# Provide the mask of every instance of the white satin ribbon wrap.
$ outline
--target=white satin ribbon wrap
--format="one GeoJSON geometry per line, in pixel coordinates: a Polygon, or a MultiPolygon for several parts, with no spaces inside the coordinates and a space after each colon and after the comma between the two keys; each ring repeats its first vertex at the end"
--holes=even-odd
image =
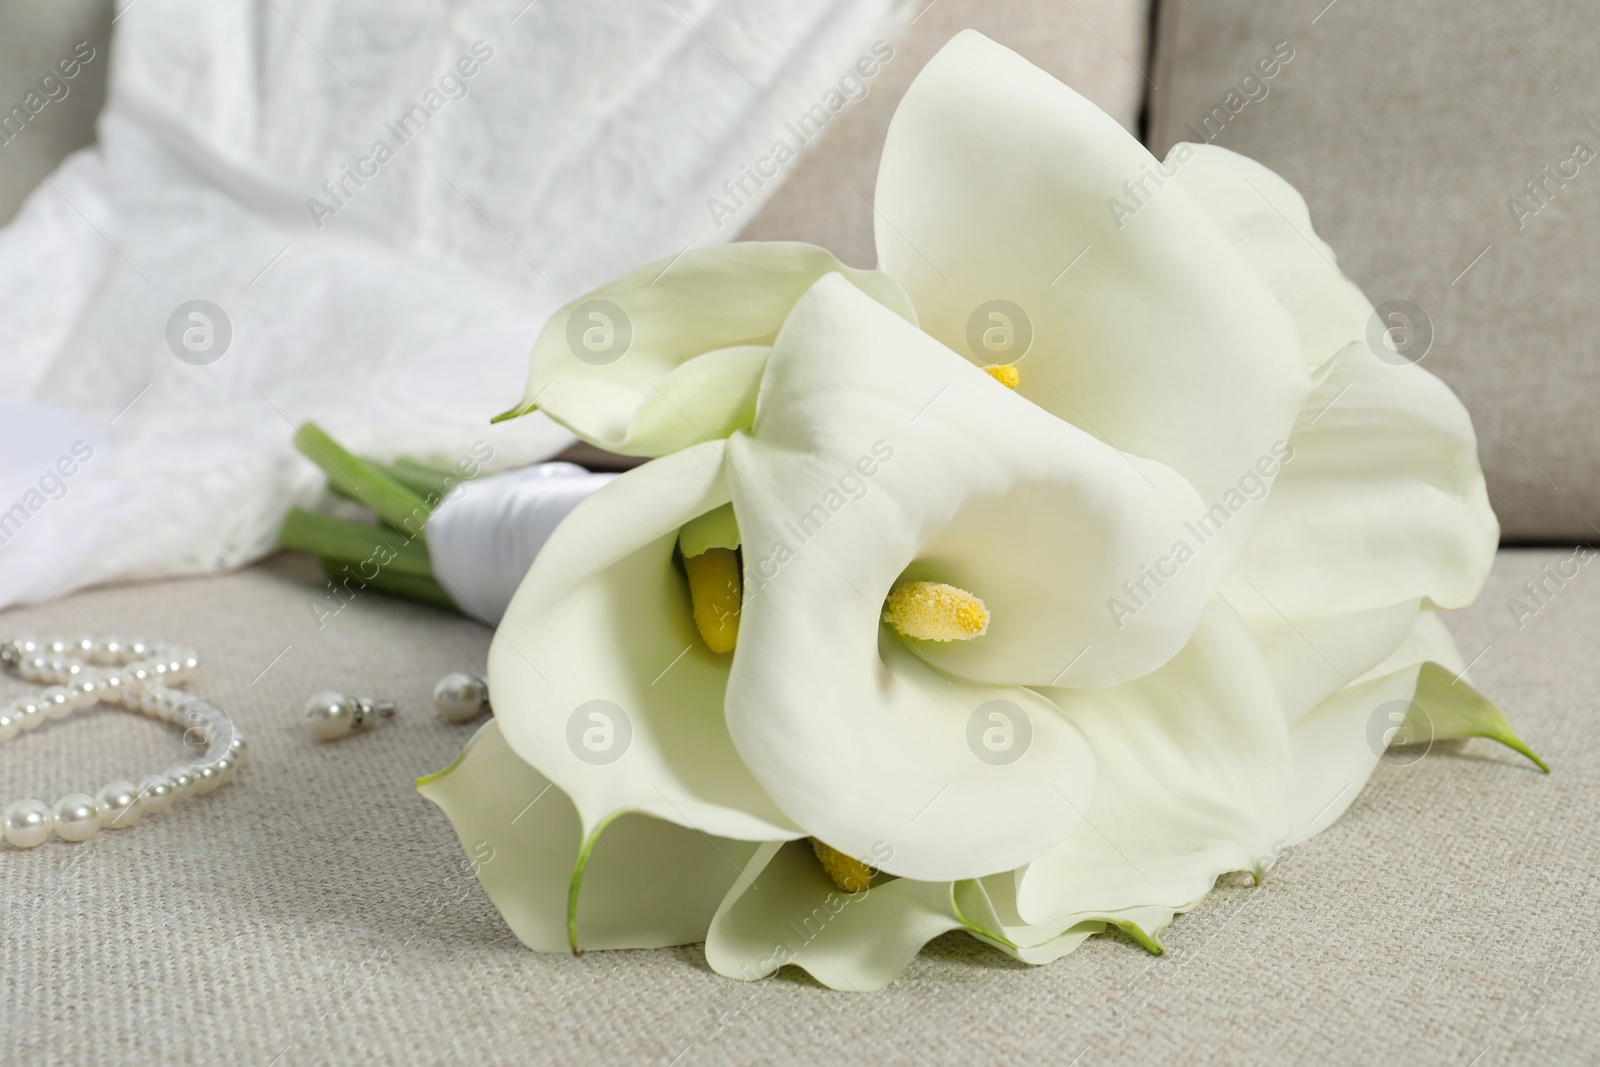
{"type": "Polygon", "coordinates": [[[498,625],[511,598],[538,553],[559,523],[583,500],[615,478],[616,474],[592,473],[575,464],[552,461],[468,482],[439,506],[430,517],[425,531],[434,575],[464,613],[493,626],[498,625]]]}

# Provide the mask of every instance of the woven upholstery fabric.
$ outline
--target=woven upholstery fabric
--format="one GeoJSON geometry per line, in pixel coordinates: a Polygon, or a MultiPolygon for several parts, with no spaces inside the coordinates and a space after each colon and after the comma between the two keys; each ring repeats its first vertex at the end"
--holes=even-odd
{"type": "MultiPolygon", "coordinates": [[[[1384,764],[1348,814],[1328,832],[1287,852],[1260,887],[1230,881],[1163,935],[1169,952],[1155,959],[1124,938],[1100,938],[1044,969],[1021,965],[958,934],[939,939],[884,993],[833,993],[796,974],[748,985],[711,974],[699,948],[545,956],[521,947],[471,877],[447,819],[413,791],[413,778],[446,765],[472,730],[437,720],[427,703],[433,682],[450,669],[482,669],[490,631],[458,617],[369,593],[317,624],[322,592],[315,566],[286,556],[229,576],[99,590],[0,616],[0,634],[100,631],[193,644],[205,663],[191,690],[223,706],[252,741],[253,760],[237,783],[87,844],[0,851],[0,1063],[8,1064],[753,1064],[1078,1064],[1593,1063],[1600,1059],[1600,809],[1600,757],[1592,651],[1600,639],[1600,577],[1588,566],[1519,627],[1506,601],[1568,551],[1505,550],[1480,604],[1450,620],[1479,685],[1507,705],[1523,737],[1554,765],[1549,778],[1490,742],[1440,745],[1414,764],[1384,764]],[[400,716],[363,735],[326,745],[304,735],[297,716],[307,694],[323,687],[399,700],[400,716]]],[[[166,766],[168,729],[116,708],[83,712],[0,746],[0,796],[54,795],[166,766]]],[[[0,696],[27,688],[8,674],[0,696]]]]}
{"type": "Polygon", "coordinates": [[[1148,141],[1159,157],[1175,142],[1208,140],[1258,159],[1291,181],[1305,197],[1318,230],[1335,248],[1341,265],[1378,305],[1401,299],[1419,306],[1431,322],[1433,343],[1422,364],[1450,383],[1472,411],[1491,495],[1507,540],[1587,539],[1600,510],[1600,364],[1593,355],[1600,329],[1595,242],[1600,236],[1600,72],[1594,63],[1600,7],[1587,0],[1414,0],[1405,4],[1352,0],[1163,0],[1160,12],[1148,141]],[[1261,89],[1226,99],[1279,42],[1288,42],[1294,57],[1261,89]],[[1573,158],[1579,143],[1593,153],[1585,164],[1573,158]],[[1529,183],[1543,183],[1540,200],[1529,195],[1529,183]]]}
{"type": "MultiPolygon", "coordinates": [[[[913,0],[914,16],[902,40],[891,42],[895,54],[868,83],[868,94],[839,113],[800,159],[791,164],[784,183],[751,220],[733,219],[728,223],[746,222],[740,240],[801,240],[824,246],[849,265],[875,266],[872,199],[885,133],[895,109],[916,74],[949,39],[963,29],[974,29],[1024,56],[1100,106],[1131,131],[1135,129],[1148,84],[1145,77],[1149,14],[1149,0],[1080,0],[1066,4],[1018,0],[913,0]]],[[[774,130],[774,136],[794,140],[785,130],[774,130]]]]}

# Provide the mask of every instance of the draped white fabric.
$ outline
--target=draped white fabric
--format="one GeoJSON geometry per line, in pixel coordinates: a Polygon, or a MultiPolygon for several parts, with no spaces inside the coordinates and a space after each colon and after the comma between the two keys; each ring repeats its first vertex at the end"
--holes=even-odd
{"type": "MultiPolygon", "coordinates": [[[[138,0],[118,16],[100,143],[69,158],[0,234],[0,364],[6,379],[0,439],[0,605],[49,597],[100,581],[227,569],[267,553],[286,509],[315,502],[322,479],[290,446],[293,425],[312,418],[357,452],[451,460],[492,450],[491,468],[521,465],[556,453],[572,438],[540,415],[491,429],[487,419],[516,401],[530,347],[544,318],[574,296],[643,262],[727,239],[739,229],[708,211],[707,200],[786,135],[784,122],[814,106],[902,12],[893,0],[684,0],[671,4],[410,0],[138,0]]],[[[748,218],[762,192],[746,180],[739,215],[748,218]]]]}

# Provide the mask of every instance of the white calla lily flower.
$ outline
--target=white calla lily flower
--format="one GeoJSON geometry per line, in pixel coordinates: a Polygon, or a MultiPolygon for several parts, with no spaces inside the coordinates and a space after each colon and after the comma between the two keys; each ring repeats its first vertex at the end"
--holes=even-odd
{"type": "Polygon", "coordinates": [[[864,859],[880,841],[894,846],[889,872],[928,881],[975,877],[1026,864],[1073,831],[1094,791],[1093,749],[1040,687],[1113,685],[1155,670],[1186,643],[1204,609],[1211,581],[1199,563],[1179,572],[1140,614],[1114,619],[1104,604],[1144,562],[1166,551],[1201,505],[1190,484],[1165,466],[1119,452],[1016,395],[837,278],[823,278],[794,309],[772,351],[755,424],[727,442],[730,489],[744,544],[748,588],[725,708],[731,736],[746,764],[792,821],[846,854],[864,859]],[[894,588],[933,582],[980,599],[989,618],[982,636],[945,642],[920,638],[884,616],[894,588]],[[986,750],[981,734],[993,725],[1018,732],[1001,750],[986,750]]]}
{"type": "MultiPolygon", "coordinates": [[[[1235,244],[1185,188],[1151,185],[1160,163],[1108,114],[1016,54],[971,30],[958,34],[926,66],[903,98],[888,130],[876,187],[875,222],[880,266],[908,292],[924,331],[976,362],[1014,365],[1020,395],[1119,449],[1165,463],[1188,479],[1207,505],[1220,501],[1291,428],[1310,387],[1293,317],[1235,244]],[[1131,181],[1153,193],[1131,219],[1107,208],[1131,181]]],[[[1217,530],[1207,547],[1224,575],[1247,541],[1257,509],[1246,508],[1217,530]]]]}
{"type": "Polygon", "coordinates": [[[911,85],[888,131],[875,198],[880,271],[852,271],[805,245],[732,246],[649,267],[564,309],[539,338],[526,398],[597,446],[659,457],[594,494],[556,531],[513,599],[490,656],[497,725],[423,790],[450,813],[465,846],[502,839],[517,861],[479,876],[520,937],[537,948],[705,940],[709,963],[728,977],[758,978],[791,963],[839,989],[881,988],[935,935],[960,929],[1028,963],[1050,962],[1111,925],[1160,952],[1159,932],[1231,870],[1262,875],[1280,850],[1318,833],[1348,809],[1390,744],[1486,736],[1540,762],[1471,683],[1437,611],[1469,604],[1485,580],[1497,540],[1469,417],[1440,381],[1372,338],[1373,306],[1340,272],[1296,191],[1262,166],[1213,146],[1179,145],[1160,163],[1109,117],[1020,57],[970,31],[956,36],[911,85]],[[581,330],[595,300],[623,312],[632,347],[616,360],[585,358],[568,335],[581,330]],[[499,796],[548,784],[564,796],[533,829],[501,827],[499,796]],[[584,709],[625,709],[628,747],[614,760],[586,747],[584,709]],[[622,827],[675,887],[664,899],[647,877],[634,886],[606,841],[622,827]]]}
{"type": "Polygon", "coordinates": [[[509,747],[496,721],[482,726],[450,766],[417,782],[420,793],[447,811],[466,852],[469,865],[519,940],[544,952],[569,948],[658,947],[702,940],[709,922],[755,852],[755,843],[716,837],[641,814],[619,816],[602,839],[590,842],[571,799],[509,747]],[[570,872],[581,862],[587,867],[581,918],[571,906],[570,872]]]}
{"type": "Polygon", "coordinates": [[[535,344],[523,400],[495,421],[541,410],[590,444],[625,455],[658,456],[749,426],[767,352],[792,305],[821,276],[836,272],[901,316],[915,317],[909,299],[886,274],[847,267],[822,248],[795,242],[771,242],[693,249],[641,268],[563,307],[550,318],[535,344]]]}

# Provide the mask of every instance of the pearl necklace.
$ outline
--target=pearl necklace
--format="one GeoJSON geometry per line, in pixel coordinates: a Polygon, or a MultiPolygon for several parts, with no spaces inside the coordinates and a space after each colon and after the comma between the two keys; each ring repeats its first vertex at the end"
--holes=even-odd
{"type": "Polygon", "coordinates": [[[130,827],[143,813],[155,813],[191,796],[207,794],[235,778],[247,745],[220,708],[176,688],[198,671],[199,661],[193,650],[141,641],[122,642],[86,637],[66,640],[23,638],[0,643],[0,658],[25,679],[48,686],[42,692],[0,705],[0,742],[97,703],[120,704],[129,710],[184,727],[182,763],[145,779],[139,786],[120,780],[109,783],[93,795],[73,792],[60,797],[53,806],[32,797],[7,803],[0,814],[0,833],[13,847],[30,848],[45,842],[53,833],[64,841],[79,842],[93,838],[100,830],[130,827]]]}

